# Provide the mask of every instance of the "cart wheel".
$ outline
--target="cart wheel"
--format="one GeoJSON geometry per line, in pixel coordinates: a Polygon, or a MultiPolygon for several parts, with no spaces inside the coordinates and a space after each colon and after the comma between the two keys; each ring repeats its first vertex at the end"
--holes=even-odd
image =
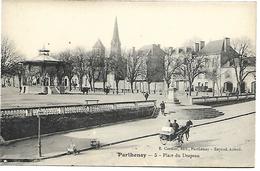
{"type": "Polygon", "coordinates": [[[166,144],[168,140],[168,139],[166,135],[162,135],[160,138],[161,143],[164,145],[166,145],[166,144]]]}

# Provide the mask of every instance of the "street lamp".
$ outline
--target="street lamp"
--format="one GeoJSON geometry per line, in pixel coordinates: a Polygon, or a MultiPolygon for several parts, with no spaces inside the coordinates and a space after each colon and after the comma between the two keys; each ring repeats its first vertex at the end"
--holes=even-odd
{"type": "Polygon", "coordinates": [[[37,113],[38,123],[38,154],[40,158],[42,156],[41,149],[41,122],[40,115],[44,113],[43,112],[41,109],[40,107],[37,113]]]}

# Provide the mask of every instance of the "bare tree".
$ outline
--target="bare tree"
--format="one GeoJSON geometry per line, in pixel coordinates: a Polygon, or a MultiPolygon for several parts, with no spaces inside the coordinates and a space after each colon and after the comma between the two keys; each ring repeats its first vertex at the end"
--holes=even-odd
{"type": "Polygon", "coordinates": [[[68,76],[69,82],[69,89],[71,92],[72,88],[72,78],[74,75],[75,74],[73,69],[73,65],[74,61],[73,59],[72,52],[70,50],[67,50],[63,51],[59,53],[58,54],[58,59],[62,60],[65,64],[64,69],[64,75],[67,76],[68,76]]]}
{"type": "Polygon", "coordinates": [[[164,51],[167,52],[166,55],[164,59],[164,72],[165,70],[164,78],[167,85],[167,87],[168,89],[171,83],[171,78],[175,75],[179,74],[179,69],[182,64],[182,61],[179,56],[175,55],[174,50],[173,52],[172,48],[170,48],[167,50],[164,51]]]}
{"type": "Polygon", "coordinates": [[[162,81],[164,77],[164,55],[160,55],[155,57],[151,55],[151,50],[149,50],[148,53],[145,54],[146,58],[146,81],[148,85],[148,91],[150,94],[150,84],[153,82],[162,81]]]}
{"type": "Polygon", "coordinates": [[[127,63],[127,77],[130,83],[132,93],[134,93],[133,88],[133,84],[136,80],[138,77],[142,75],[144,71],[144,66],[143,68],[144,63],[143,58],[142,56],[138,56],[134,50],[133,51],[133,52],[128,54],[127,63]]]}
{"type": "Polygon", "coordinates": [[[126,78],[127,72],[127,63],[126,58],[125,58],[122,56],[111,56],[109,60],[109,64],[110,68],[113,72],[114,73],[114,77],[116,84],[116,92],[118,95],[119,86],[119,82],[120,80],[124,80],[126,78]]]}
{"type": "MultiPolygon", "coordinates": [[[[14,76],[18,74],[18,76],[22,74],[23,70],[24,69],[20,66],[20,62],[24,60],[23,56],[18,53],[16,49],[15,45],[8,37],[4,36],[3,35],[1,42],[1,78],[4,79],[4,85],[5,83],[5,78],[9,78],[14,76]]],[[[21,82],[19,82],[19,87],[21,86],[21,82]]]]}
{"type": "Polygon", "coordinates": [[[192,85],[194,81],[195,78],[200,74],[201,74],[205,73],[204,64],[205,66],[205,55],[201,54],[195,52],[190,50],[185,50],[187,51],[183,51],[181,55],[182,55],[183,61],[182,65],[180,66],[181,72],[183,77],[187,79],[189,83],[189,95],[191,96],[192,85]]]}
{"type": "MultiPolygon", "coordinates": [[[[103,78],[104,79],[104,70],[105,64],[104,57],[96,56],[91,52],[90,51],[87,55],[87,58],[88,70],[87,72],[89,80],[91,90],[95,91],[95,83],[101,78],[99,77],[103,77],[102,80],[103,78]]],[[[103,81],[104,84],[104,80],[103,81]]]]}
{"type": "Polygon", "coordinates": [[[255,52],[254,48],[253,48],[250,40],[246,38],[241,38],[243,39],[238,39],[233,41],[233,49],[239,54],[233,55],[235,54],[229,54],[230,58],[231,58],[230,63],[230,65],[234,68],[237,82],[237,94],[241,94],[243,92],[243,88],[242,86],[245,79],[250,73],[254,73],[256,72],[255,67],[252,68],[254,69],[249,69],[250,66],[254,66],[255,65],[255,52]]]}
{"type": "MultiPolygon", "coordinates": [[[[218,70],[219,70],[219,65],[217,62],[213,68],[206,69],[205,73],[206,77],[212,81],[212,88],[213,96],[215,96],[215,87],[216,85],[218,90],[220,93],[220,88],[218,84],[218,80],[220,79],[220,74],[218,70]]],[[[206,61],[207,63],[207,60],[206,61]]]]}
{"type": "Polygon", "coordinates": [[[73,53],[73,69],[74,73],[78,76],[79,82],[79,87],[80,91],[82,90],[83,76],[87,74],[88,72],[89,67],[88,69],[88,67],[89,65],[87,60],[88,56],[87,52],[82,48],[79,47],[75,49],[73,53]]]}

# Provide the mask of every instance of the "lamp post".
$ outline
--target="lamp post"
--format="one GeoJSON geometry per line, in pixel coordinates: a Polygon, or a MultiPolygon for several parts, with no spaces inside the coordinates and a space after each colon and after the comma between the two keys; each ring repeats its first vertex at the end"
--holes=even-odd
{"type": "Polygon", "coordinates": [[[37,113],[38,123],[38,154],[40,158],[42,156],[41,149],[41,122],[40,115],[43,113],[41,109],[39,109],[37,113]]]}

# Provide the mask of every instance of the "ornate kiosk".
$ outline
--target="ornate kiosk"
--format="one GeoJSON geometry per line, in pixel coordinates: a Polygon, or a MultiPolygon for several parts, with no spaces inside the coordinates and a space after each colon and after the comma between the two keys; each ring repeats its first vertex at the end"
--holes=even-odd
{"type": "Polygon", "coordinates": [[[36,57],[30,60],[26,60],[22,62],[22,65],[24,69],[24,73],[22,76],[22,80],[21,93],[46,94],[57,94],[64,93],[65,91],[64,83],[65,71],[66,63],[60,60],[54,58],[49,55],[50,51],[44,48],[39,50],[39,55],[36,57]]]}

